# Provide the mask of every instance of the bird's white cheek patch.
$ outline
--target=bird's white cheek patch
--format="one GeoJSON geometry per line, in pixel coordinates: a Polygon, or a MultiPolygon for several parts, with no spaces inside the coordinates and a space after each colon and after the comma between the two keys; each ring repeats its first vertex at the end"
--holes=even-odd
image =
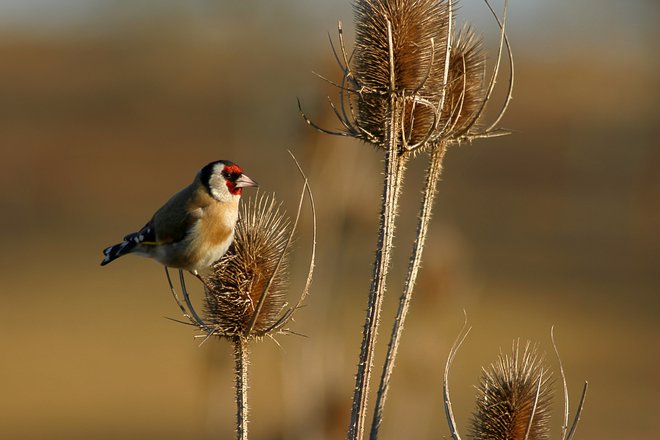
{"type": "Polygon", "coordinates": [[[229,202],[233,196],[230,192],[225,179],[218,173],[214,173],[211,177],[209,181],[209,186],[211,194],[215,199],[221,202],[229,202]]]}

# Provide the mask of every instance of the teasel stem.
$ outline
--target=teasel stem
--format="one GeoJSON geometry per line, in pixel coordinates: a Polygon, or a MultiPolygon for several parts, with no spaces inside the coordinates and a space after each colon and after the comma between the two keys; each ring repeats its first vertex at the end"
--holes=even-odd
{"type": "Polygon", "coordinates": [[[248,379],[248,368],[249,360],[248,343],[247,339],[242,336],[238,335],[233,338],[235,363],[235,385],[237,410],[236,417],[236,440],[248,440],[248,403],[247,399],[248,379]]]}
{"type": "Polygon", "coordinates": [[[399,143],[402,107],[395,90],[395,80],[391,23],[388,21],[388,32],[390,56],[390,89],[389,116],[384,148],[386,152],[385,157],[385,177],[381,209],[378,242],[369,296],[366,316],[356,378],[348,438],[352,440],[359,440],[363,438],[369,388],[373,363],[374,350],[391,256],[391,250],[395,227],[395,220],[398,209],[399,197],[403,179],[406,157],[401,151],[399,143]]]}
{"type": "Polygon", "coordinates": [[[569,429],[569,418],[570,414],[569,405],[569,396],[566,377],[562,361],[556,343],[554,333],[554,325],[551,329],[551,339],[554,351],[559,365],[559,369],[562,385],[564,404],[562,427],[560,439],[563,440],[572,440],[578,425],[583,410],[589,383],[585,381],[576,413],[569,429]]]}
{"type": "Polygon", "coordinates": [[[431,155],[431,160],[426,175],[425,187],[423,193],[415,241],[413,247],[403,291],[400,298],[399,305],[393,326],[386,356],[383,367],[370,433],[370,440],[376,440],[383,415],[383,411],[387,398],[390,382],[394,367],[399,345],[403,332],[405,320],[408,312],[417,276],[420,267],[423,250],[431,217],[433,204],[437,193],[437,186],[442,170],[442,163],[447,147],[446,143],[442,142],[434,146],[431,155]]]}

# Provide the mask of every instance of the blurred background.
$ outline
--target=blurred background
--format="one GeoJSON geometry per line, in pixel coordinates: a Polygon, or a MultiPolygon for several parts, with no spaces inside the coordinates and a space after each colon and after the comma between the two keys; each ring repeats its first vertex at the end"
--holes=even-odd
{"type": "MultiPolygon", "coordinates": [[[[188,183],[203,164],[218,159],[231,159],[294,212],[302,182],[285,150],[292,149],[308,174],[317,200],[319,228],[317,269],[312,294],[291,328],[307,337],[288,336],[253,344],[251,373],[252,435],[254,439],[331,439],[345,436],[375,244],[383,155],[358,142],[315,133],[299,116],[296,99],[319,125],[336,128],[325,97],[337,92],[312,74],[312,70],[336,81],[340,76],[327,41],[341,18],[352,42],[352,15],[349,1],[313,2],[298,0],[236,2],[139,0],[0,0],[0,218],[2,250],[0,254],[0,439],[232,438],[234,426],[231,350],[223,340],[200,343],[191,329],[164,318],[180,318],[159,265],[132,256],[100,269],[101,250],[137,228],[174,192],[188,183]]],[[[660,346],[660,147],[659,5],[655,2],[512,0],[508,25],[517,63],[514,99],[502,124],[516,132],[512,136],[478,142],[449,150],[416,296],[412,306],[382,430],[383,439],[438,439],[448,435],[441,398],[443,363],[466,314],[473,331],[456,359],[451,376],[454,405],[460,427],[469,422],[480,372],[517,339],[537,342],[556,372],[549,331],[554,324],[574,409],[584,380],[591,384],[577,439],[659,438],[660,346]]],[[[396,304],[412,239],[425,158],[412,162],[405,189],[381,340],[384,345],[396,304]]],[[[463,0],[458,19],[471,21],[485,34],[493,61],[498,32],[482,1],[463,0]]],[[[294,258],[292,296],[301,288],[309,253],[310,216],[305,217],[294,258]]],[[[562,408],[561,393],[556,393],[553,438],[558,438],[562,408]]]]}

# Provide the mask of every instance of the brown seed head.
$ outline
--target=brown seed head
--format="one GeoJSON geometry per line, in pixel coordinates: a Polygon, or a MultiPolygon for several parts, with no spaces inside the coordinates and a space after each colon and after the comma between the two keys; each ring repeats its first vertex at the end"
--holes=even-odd
{"type": "Polygon", "coordinates": [[[389,138],[392,133],[400,155],[472,140],[505,135],[510,132],[497,126],[510,104],[514,75],[513,57],[506,31],[507,1],[501,17],[487,4],[500,30],[500,47],[491,73],[486,79],[486,59],[481,40],[468,26],[458,33],[454,32],[454,18],[457,0],[354,0],[353,6],[356,28],[355,48],[351,54],[345,47],[341,22],[339,28],[339,46],[332,45],[335,57],[344,75],[339,84],[326,80],[339,88],[339,106],[331,106],[343,128],[338,131],[324,129],[310,120],[299,106],[302,115],[308,124],[324,133],[353,137],[381,148],[390,145],[389,138]],[[508,90],[499,112],[489,125],[479,123],[491,97],[496,83],[503,68],[508,58],[508,90]]]}
{"type": "Polygon", "coordinates": [[[543,357],[538,355],[536,347],[526,343],[521,357],[518,342],[514,342],[512,355],[500,355],[497,361],[488,370],[484,368],[481,381],[478,387],[477,407],[472,419],[470,430],[470,438],[477,440],[545,440],[549,438],[549,426],[551,391],[551,376],[543,366],[543,357]]]}
{"type": "Polygon", "coordinates": [[[281,207],[272,196],[261,195],[243,202],[240,213],[240,219],[236,227],[234,243],[227,253],[213,266],[213,272],[208,281],[212,289],[206,291],[205,302],[205,321],[215,329],[214,334],[227,337],[240,336],[247,338],[264,336],[269,333],[279,321],[286,304],[288,239],[290,227],[290,222],[281,211],[281,207]],[[262,307],[257,316],[258,304],[265,294],[262,307]]]}
{"type": "Polygon", "coordinates": [[[358,92],[353,95],[357,107],[356,124],[372,136],[366,141],[383,140],[385,123],[390,116],[390,93],[393,92],[404,99],[403,107],[404,135],[408,143],[416,143],[424,140],[435,124],[435,105],[439,104],[443,89],[445,58],[450,13],[447,3],[436,0],[366,0],[354,2],[354,12],[356,27],[355,51],[353,58],[353,80],[358,92]],[[391,80],[391,54],[393,60],[394,84],[391,80]],[[391,52],[388,22],[391,26],[391,52]]]}
{"type": "Polygon", "coordinates": [[[483,41],[481,36],[476,34],[470,27],[464,27],[452,40],[452,46],[450,54],[446,96],[440,122],[441,126],[446,127],[444,136],[451,138],[457,136],[468,135],[477,129],[479,112],[486,95],[485,80],[486,57],[483,48],[483,41]]]}

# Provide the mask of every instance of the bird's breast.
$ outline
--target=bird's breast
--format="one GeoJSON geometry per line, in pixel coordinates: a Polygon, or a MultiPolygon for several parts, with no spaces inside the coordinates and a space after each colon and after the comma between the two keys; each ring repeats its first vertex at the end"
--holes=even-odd
{"type": "Polygon", "coordinates": [[[191,235],[190,250],[190,259],[196,270],[202,270],[208,267],[219,259],[225,254],[232,242],[234,237],[234,231],[238,216],[238,211],[237,206],[222,204],[219,203],[205,208],[203,216],[198,220],[193,228],[194,230],[191,235]]]}

